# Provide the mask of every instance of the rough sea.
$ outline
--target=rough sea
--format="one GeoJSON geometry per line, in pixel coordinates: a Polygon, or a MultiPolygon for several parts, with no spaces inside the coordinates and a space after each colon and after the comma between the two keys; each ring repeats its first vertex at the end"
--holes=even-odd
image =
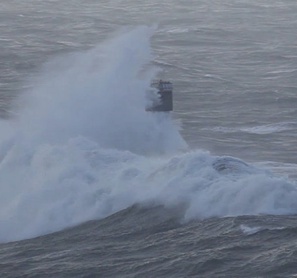
{"type": "Polygon", "coordinates": [[[0,0],[0,269],[0,277],[211,277],[297,277],[297,63],[297,2],[293,0],[167,0],[163,1],[109,0],[0,0]],[[160,79],[171,81],[174,87],[174,111],[170,113],[157,113],[145,111],[152,93],[151,82],[160,79]]]}

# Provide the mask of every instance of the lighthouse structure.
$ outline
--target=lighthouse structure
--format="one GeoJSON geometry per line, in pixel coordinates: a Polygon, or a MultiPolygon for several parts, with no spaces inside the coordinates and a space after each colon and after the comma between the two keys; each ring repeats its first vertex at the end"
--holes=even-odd
{"type": "Polygon", "coordinates": [[[153,104],[151,107],[147,109],[148,111],[159,112],[168,112],[173,111],[173,87],[171,82],[167,81],[159,80],[160,81],[154,82],[150,85],[154,88],[157,89],[157,93],[158,99],[154,101],[153,100],[153,104]]]}

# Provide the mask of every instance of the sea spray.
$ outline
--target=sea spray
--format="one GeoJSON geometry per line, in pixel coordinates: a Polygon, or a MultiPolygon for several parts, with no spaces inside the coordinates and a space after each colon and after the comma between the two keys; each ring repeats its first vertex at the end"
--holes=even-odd
{"type": "Polygon", "coordinates": [[[184,152],[180,152],[186,145],[176,126],[168,115],[146,112],[146,92],[156,71],[149,66],[151,60],[150,39],[153,33],[151,28],[141,27],[107,41],[86,52],[76,53],[57,58],[47,64],[32,85],[32,90],[24,94],[19,102],[24,106],[19,113],[19,119],[1,123],[0,166],[0,242],[29,238],[63,229],[86,221],[105,217],[135,204],[155,204],[170,207],[182,205],[185,209],[184,220],[209,217],[266,213],[277,214],[297,213],[297,194],[296,185],[289,181],[274,177],[265,171],[257,170],[244,163],[240,163],[235,172],[231,170],[222,172],[215,167],[220,159],[200,150],[184,152]]]}
{"type": "Polygon", "coordinates": [[[89,51],[74,53],[53,59],[46,64],[38,78],[34,78],[34,88],[22,96],[20,103],[26,103],[20,114],[20,126],[25,136],[34,141],[54,143],[60,143],[77,136],[83,136],[93,140],[103,147],[121,149],[144,154],[174,152],[178,149],[185,148],[186,144],[180,135],[176,126],[166,114],[148,113],[145,109],[149,100],[146,96],[150,88],[150,84],[157,71],[151,64],[152,56],[150,45],[150,41],[154,28],[141,27],[101,43],[89,51]]]}

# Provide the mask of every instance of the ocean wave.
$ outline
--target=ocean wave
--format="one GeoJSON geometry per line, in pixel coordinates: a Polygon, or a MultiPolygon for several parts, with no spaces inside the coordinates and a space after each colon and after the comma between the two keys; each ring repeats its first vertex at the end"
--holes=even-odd
{"type": "Polygon", "coordinates": [[[297,212],[297,190],[295,184],[287,180],[275,177],[271,174],[237,159],[228,157],[217,157],[199,150],[185,151],[187,146],[179,132],[179,127],[171,120],[170,116],[145,111],[146,93],[156,72],[150,65],[151,58],[150,39],[153,33],[152,28],[141,27],[104,42],[93,49],[82,53],[76,53],[50,61],[34,81],[34,89],[24,94],[20,101],[21,108],[19,118],[1,123],[0,166],[0,242],[29,238],[53,232],[93,219],[100,219],[136,204],[145,204],[149,206],[160,205],[167,207],[184,206],[184,220],[217,216],[219,217],[255,214],[289,214],[297,212]]]}

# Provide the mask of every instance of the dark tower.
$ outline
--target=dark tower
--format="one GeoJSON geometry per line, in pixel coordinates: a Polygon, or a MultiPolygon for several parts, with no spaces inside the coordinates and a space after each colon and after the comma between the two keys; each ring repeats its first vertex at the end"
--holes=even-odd
{"type": "Polygon", "coordinates": [[[152,83],[152,87],[157,89],[158,90],[157,95],[158,93],[158,101],[156,101],[151,108],[147,109],[150,111],[163,112],[168,112],[173,110],[173,87],[171,82],[165,81],[160,80],[160,81],[152,83]]]}

